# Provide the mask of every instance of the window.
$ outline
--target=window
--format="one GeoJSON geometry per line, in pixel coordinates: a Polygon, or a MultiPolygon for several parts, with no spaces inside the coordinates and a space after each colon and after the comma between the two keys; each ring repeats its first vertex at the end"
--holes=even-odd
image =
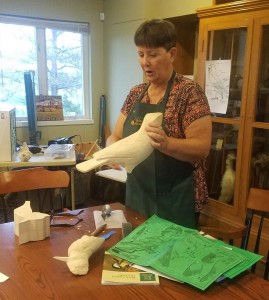
{"type": "Polygon", "coordinates": [[[85,23],[69,22],[29,18],[25,18],[0,15],[0,103],[7,102],[15,106],[17,119],[19,121],[27,120],[27,115],[25,91],[24,78],[24,72],[30,71],[34,71],[35,95],[54,95],[62,96],[64,116],[64,120],[77,119],[85,119],[89,118],[89,91],[90,87],[89,78],[89,25],[85,23]]]}

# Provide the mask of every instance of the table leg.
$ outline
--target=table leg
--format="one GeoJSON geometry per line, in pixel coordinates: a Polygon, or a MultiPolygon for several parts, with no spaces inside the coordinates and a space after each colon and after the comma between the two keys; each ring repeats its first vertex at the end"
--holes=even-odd
{"type": "Polygon", "coordinates": [[[70,173],[71,181],[70,186],[71,184],[71,202],[72,210],[75,210],[75,183],[74,185],[75,181],[75,168],[73,167],[71,167],[70,173]]]}

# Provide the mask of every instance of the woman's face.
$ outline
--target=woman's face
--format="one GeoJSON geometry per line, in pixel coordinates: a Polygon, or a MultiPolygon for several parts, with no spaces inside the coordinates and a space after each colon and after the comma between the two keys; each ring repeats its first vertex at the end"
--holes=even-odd
{"type": "Polygon", "coordinates": [[[167,51],[165,48],[161,47],[155,48],[137,47],[137,50],[139,58],[139,62],[143,71],[149,82],[156,84],[161,84],[167,81],[171,75],[171,71],[174,69],[172,64],[175,58],[176,54],[176,48],[174,47],[167,51]]]}

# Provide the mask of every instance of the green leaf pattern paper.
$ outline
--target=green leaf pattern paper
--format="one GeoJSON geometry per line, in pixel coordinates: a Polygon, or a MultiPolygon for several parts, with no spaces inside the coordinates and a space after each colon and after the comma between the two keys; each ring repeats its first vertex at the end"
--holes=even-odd
{"type": "Polygon", "coordinates": [[[154,215],[138,227],[125,238],[108,250],[110,253],[125,259],[138,265],[151,267],[171,277],[188,283],[200,289],[204,290],[220,276],[246,260],[242,252],[228,249],[218,242],[215,243],[211,240],[201,235],[197,230],[189,229],[160,218],[154,215]]]}
{"type": "Polygon", "coordinates": [[[254,264],[260,260],[263,256],[258,254],[248,251],[242,249],[234,246],[228,245],[222,241],[216,240],[217,241],[213,241],[213,243],[218,243],[224,247],[226,247],[230,248],[234,251],[238,253],[239,253],[245,257],[244,261],[237,265],[233,268],[224,273],[223,275],[231,279],[238,275],[242,272],[248,269],[254,264]]]}

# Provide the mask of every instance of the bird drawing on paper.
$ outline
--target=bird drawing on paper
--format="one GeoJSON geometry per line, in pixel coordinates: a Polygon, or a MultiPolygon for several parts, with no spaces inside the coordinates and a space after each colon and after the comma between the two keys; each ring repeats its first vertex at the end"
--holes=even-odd
{"type": "Polygon", "coordinates": [[[161,125],[162,123],[163,114],[159,112],[146,114],[139,130],[133,134],[112,144],[101,150],[93,154],[93,156],[91,159],[76,165],[77,170],[81,172],[88,172],[100,166],[107,165],[121,165],[125,168],[128,173],[131,173],[134,168],[148,157],[153,152],[153,148],[150,142],[148,135],[145,130],[145,129],[150,122],[157,125],[161,125]]]}
{"type": "Polygon", "coordinates": [[[31,158],[32,154],[30,151],[26,142],[23,142],[23,143],[19,151],[18,150],[18,155],[21,161],[23,162],[27,162],[31,158]]]}

